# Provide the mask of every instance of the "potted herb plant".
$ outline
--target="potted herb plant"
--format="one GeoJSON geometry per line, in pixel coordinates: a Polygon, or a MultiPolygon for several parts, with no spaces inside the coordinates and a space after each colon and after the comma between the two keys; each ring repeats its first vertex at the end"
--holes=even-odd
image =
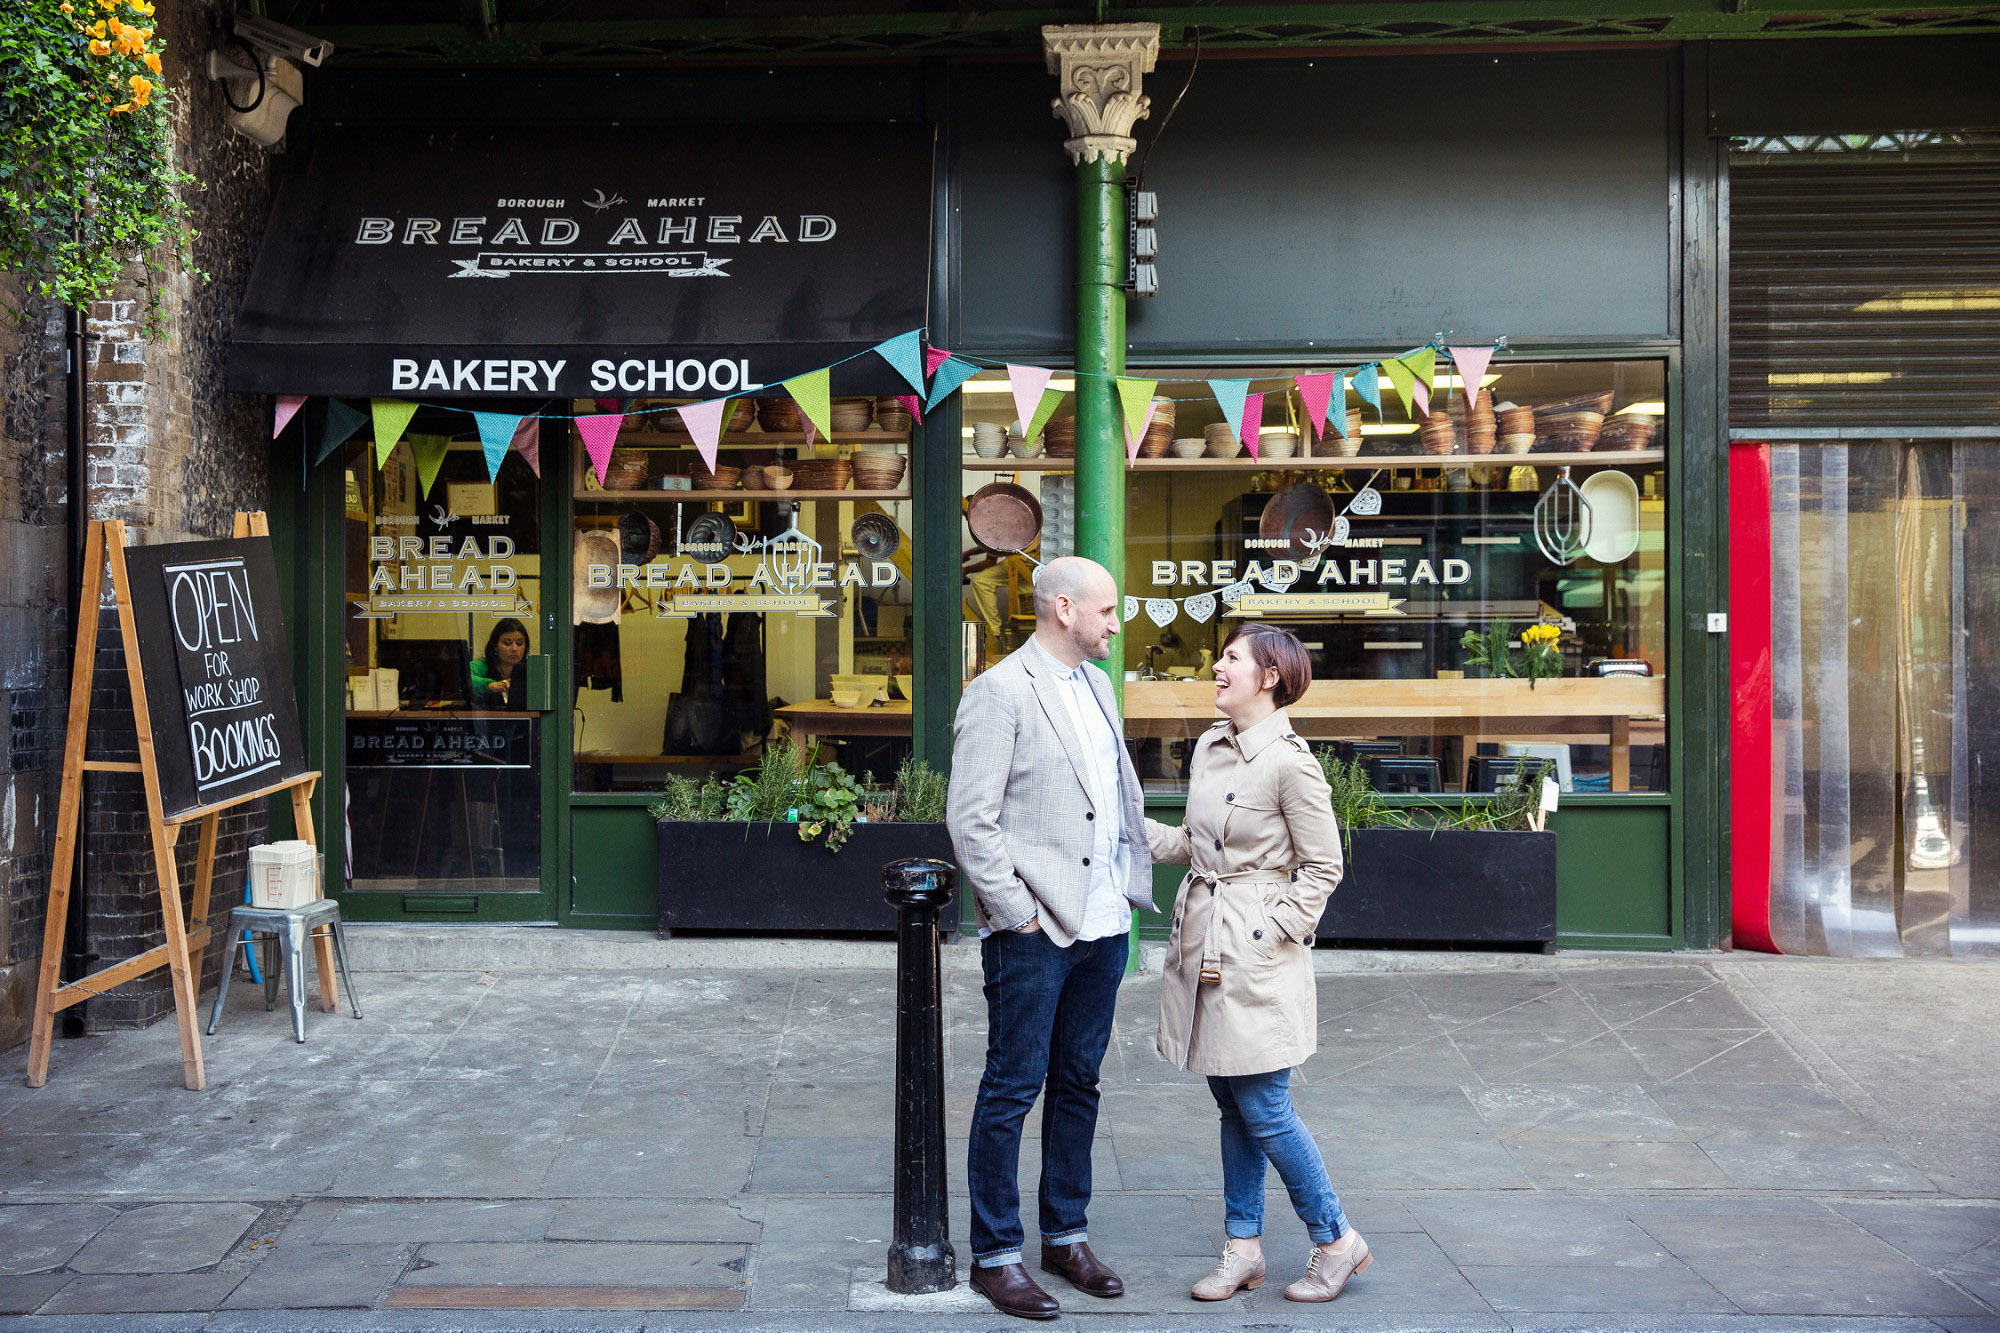
{"type": "Polygon", "coordinates": [[[886,787],[786,742],[767,744],[759,766],[728,781],[670,776],[650,810],[657,823],[659,934],[667,939],[676,931],[886,933],[895,929],[896,913],[882,895],[880,871],[887,861],[914,856],[953,860],[945,822],[946,779],[923,761],[906,760],[886,787]]]}
{"type": "Polygon", "coordinates": [[[1325,907],[1317,931],[1326,938],[1384,941],[1538,943],[1551,948],[1556,935],[1555,834],[1541,829],[1540,799],[1548,761],[1523,758],[1494,795],[1463,795],[1456,804],[1435,800],[1414,805],[1390,804],[1371,785],[1358,760],[1341,760],[1330,747],[1317,750],[1343,837],[1347,873],[1325,907]]]}

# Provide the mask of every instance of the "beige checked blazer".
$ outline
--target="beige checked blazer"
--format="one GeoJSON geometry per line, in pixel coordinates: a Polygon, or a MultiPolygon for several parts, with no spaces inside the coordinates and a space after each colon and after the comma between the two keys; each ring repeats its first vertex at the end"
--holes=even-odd
{"type": "MultiPolygon", "coordinates": [[[[1128,753],[1121,747],[1121,810],[1096,810],[1089,791],[1081,737],[1072,734],[1068,713],[1031,642],[971,681],[956,714],[947,822],[960,866],[971,886],[980,925],[1007,930],[1038,914],[1043,929],[1058,947],[1071,944],[1081,926],[1091,876],[1088,862],[1098,819],[1117,819],[1128,871],[1125,895],[1135,907],[1152,909],[1150,856],[1144,822],[1142,790],[1128,753]]],[[[1108,679],[1093,665],[1088,675],[1094,695],[1117,731],[1121,729],[1108,679]]]]}

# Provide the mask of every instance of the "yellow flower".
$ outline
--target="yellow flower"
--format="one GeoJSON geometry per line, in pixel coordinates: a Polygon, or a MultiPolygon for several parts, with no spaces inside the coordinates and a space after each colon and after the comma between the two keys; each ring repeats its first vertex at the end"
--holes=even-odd
{"type": "Polygon", "coordinates": [[[103,25],[112,37],[122,37],[124,33],[124,25],[115,17],[103,20],[103,25]]]}
{"type": "Polygon", "coordinates": [[[162,63],[158,53],[146,53],[143,62],[148,70],[155,74],[162,73],[162,63]]]}
{"type": "Polygon", "coordinates": [[[150,16],[154,14],[154,6],[146,0],[131,0],[130,7],[134,12],[142,16],[150,16]]]}
{"type": "Polygon", "coordinates": [[[67,14],[73,14],[74,10],[72,4],[65,0],[59,7],[61,12],[67,14]]]}
{"type": "Polygon", "coordinates": [[[1538,624],[1524,630],[1521,637],[1524,643],[1532,645],[1545,645],[1554,643],[1560,636],[1560,628],[1554,625],[1538,624]]]}
{"type": "Polygon", "coordinates": [[[133,104],[129,102],[113,106],[110,110],[112,114],[116,114],[125,113],[131,111],[133,104]]]}
{"type": "Polygon", "coordinates": [[[112,11],[118,9],[119,0],[98,0],[98,4],[100,8],[108,11],[112,11]]]}
{"type": "Polygon", "coordinates": [[[109,55],[111,50],[110,44],[101,40],[92,40],[88,45],[89,54],[101,57],[109,55]]]}
{"type": "Polygon", "coordinates": [[[99,39],[106,37],[106,23],[101,20],[96,23],[87,26],[84,30],[86,34],[99,39]]]}

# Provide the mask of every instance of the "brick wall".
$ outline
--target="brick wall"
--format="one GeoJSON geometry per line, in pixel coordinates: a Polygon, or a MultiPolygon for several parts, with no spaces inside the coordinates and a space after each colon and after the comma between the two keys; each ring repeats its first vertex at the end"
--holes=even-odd
{"type": "MultiPolygon", "coordinates": [[[[124,520],[136,544],[228,535],[236,510],[266,508],[269,401],[223,393],[222,376],[229,332],[268,212],[272,173],[266,152],[226,128],[220,91],[198,74],[217,28],[218,5],[209,1],[159,8],[166,74],[176,96],[175,152],[200,185],[190,192],[193,263],[209,280],[174,270],[163,279],[166,338],[149,343],[142,338],[143,296],[136,288],[91,306],[87,355],[86,484],[90,518],[124,520]]],[[[0,375],[4,375],[6,420],[0,434],[0,557],[28,575],[0,580],[0,705],[5,711],[9,765],[0,792],[0,1048],[23,1039],[31,998],[28,978],[40,949],[67,692],[66,409],[61,311],[39,309],[29,324],[0,330],[0,375]]],[[[152,858],[138,778],[94,773],[88,782],[87,946],[99,966],[141,952],[162,939],[152,858]]],[[[113,618],[101,609],[100,656],[94,680],[92,754],[132,758],[136,742],[113,618]]],[[[221,820],[212,918],[216,925],[241,895],[245,848],[265,834],[262,809],[243,809],[221,820]]],[[[160,971],[89,1003],[85,1014],[92,1029],[148,1023],[171,1010],[166,974],[160,971]]],[[[196,838],[190,828],[177,850],[184,887],[191,877],[196,838]]],[[[212,984],[222,950],[209,949],[204,983],[212,984]]]]}

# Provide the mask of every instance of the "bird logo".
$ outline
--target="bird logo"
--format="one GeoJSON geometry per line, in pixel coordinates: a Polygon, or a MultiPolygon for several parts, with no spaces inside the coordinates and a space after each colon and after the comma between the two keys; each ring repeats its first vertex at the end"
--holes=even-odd
{"type": "Polygon", "coordinates": [[[594,197],[582,200],[586,206],[596,211],[601,212],[613,206],[626,202],[625,198],[621,195],[614,195],[607,199],[602,188],[593,190],[594,197]]]}

